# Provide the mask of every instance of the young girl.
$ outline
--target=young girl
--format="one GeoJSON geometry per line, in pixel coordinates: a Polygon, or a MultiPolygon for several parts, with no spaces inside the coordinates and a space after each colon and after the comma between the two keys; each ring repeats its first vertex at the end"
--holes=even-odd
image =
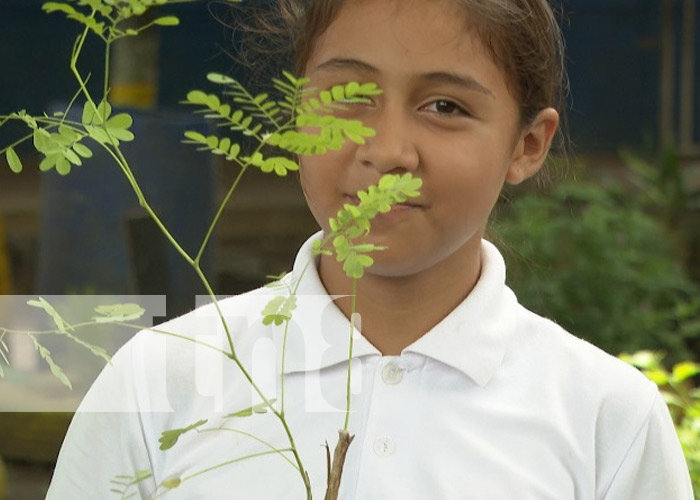
{"type": "MultiPolygon", "coordinates": [[[[348,143],[339,151],[301,158],[301,185],[313,215],[326,233],[329,218],[385,173],[410,173],[424,182],[419,196],[374,219],[369,241],[388,248],[373,254],[375,261],[358,284],[356,304],[361,334],[355,334],[348,430],[353,434],[338,497],[344,499],[692,500],[693,496],[684,459],[667,409],[654,386],[635,370],[522,307],[505,284],[505,267],[498,250],[482,238],[491,211],[505,182],[513,185],[532,177],[542,166],[558,127],[563,77],[561,35],[547,0],[313,0],[285,3],[300,20],[296,30],[298,67],[320,89],[349,81],[376,82],[384,92],[367,102],[347,104],[338,114],[365,122],[377,132],[363,144],[348,143]]],[[[271,412],[246,417],[229,415],[251,406],[251,388],[239,371],[219,353],[180,340],[145,332],[123,347],[89,392],[67,435],[48,496],[50,500],[112,498],[111,487],[145,497],[157,490],[170,499],[303,499],[305,474],[289,451],[287,432],[271,412]],[[158,448],[163,431],[183,429],[173,449],[158,448]],[[141,470],[151,471],[133,485],[109,483],[117,475],[132,475],[141,470]]],[[[316,234],[300,250],[292,272],[282,283],[297,286],[298,303],[283,351],[281,327],[262,325],[260,311],[277,290],[263,289],[221,302],[241,357],[267,397],[281,402],[315,498],[322,498],[326,487],[326,441],[332,446],[345,419],[347,352],[353,286],[333,256],[312,257],[316,234]]],[[[216,315],[210,305],[163,325],[162,329],[225,346],[216,315]]]]}

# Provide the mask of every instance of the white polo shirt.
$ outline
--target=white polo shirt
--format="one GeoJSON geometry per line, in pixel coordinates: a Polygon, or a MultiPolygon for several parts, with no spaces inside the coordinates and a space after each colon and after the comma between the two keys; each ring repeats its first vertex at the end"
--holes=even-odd
{"type": "MultiPolygon", "coordinates": [[[[341,500],[433,499],[450,500],[688,500],[694,499],[684,459],[667,409],[655,386],[637,371],[522,307],[505,283],[505,265],[495,246],[482,242],[482,274],[474,290],[451,314],[398,356],[383,356],[357,332],[354,341],[350,432],[355,436],[349,450],[340,492],[341,500]]],[[[67,434],[48,495],[48,500],[102,500],[120,497],[111,492],[114,477],[148,469],[154,475],[129,491],[145,499],[165,480],[181,479],[182,483],[159,498],[178,500],[305,500],[300,474],[284,457],[270,451],[290,446],[278,420],[270,413],[224,418],[259,401],[232,362],[202,345],[143,331],[119,351],[88,393],[67,434]],[[158,439],[163,431],[185,427],[204,419],[208,422],[181,437],[172,450],[160,451],[158,439]],[[236,461],[254,453],[257,457],[236,461]]],[[[312,261],[311,238],[301,249],[291,274],[282,282],[290,287],[306,268],[298,289],[298,304],[286,340],[284,397],[285,412],[313,488],[313,499],[323,499],[326,479],[325,442],[333,449],[345,417],[347,358],[350,324],[324,290],[312,261]]],[[[273,295],[284,294],[285,288],[265,288],[221,301],[239,355],[267,396],[281,405],[280,379],[283,327],[263,325],[261,311],[273,295]]],[[[158,327],[226,348],[227,344],[211,304],[158,327]]]]}

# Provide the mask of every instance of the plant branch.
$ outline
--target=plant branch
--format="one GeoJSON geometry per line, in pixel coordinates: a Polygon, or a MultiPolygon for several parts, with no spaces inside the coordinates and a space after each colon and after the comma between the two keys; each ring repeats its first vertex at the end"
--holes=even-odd
{"type": "MultiPolygon", "coordinates": [[[[285,372],[286,350],[288,336],[288,332],[290,320],[289,319],[285,321],[285,327],[283,335],[282,355],[280,373],[280,384],[281,400],[280,413],[284,416],[285,408],[285,372]]],[[[294,286],[290,294],[296,297],[302,278],[314,260],[310,259],[306,264],[297,278],[294,286]]]]}
{"type": "Polygon", "coordinates": [[[296,446],[293,435],[283,414],[278,411],[256,383],[236,354],[234,345],[231,334],[217,298],[213,290],[209,281],[197,263],[191,262],[192,266],[199,277],[206,290],[213,302],[227,337],[231,351],[228,356],[234,362],[250,385],[266,406],[279,420],[284,430],[290,444],[290,448],[295,458],[307,492],[307,499],[311,500],[311,492],[310,481],[306,472],[296,446]]]}
{"type": "MultiPolygon", "coordinates": [[[[337,500],[345,461],[348,449],[355,436],[349,434],[346,430],[340,430],[337,444],[334,451],[332,464],[328,472],[327,485],[325,500],[337,500]]],[[[327,454],[330,454],[327,443],[326,445],[327,454]]]]}
{"type": "MultiPolygon", "coordinates": [[[[282,449],[280,450],[270,450],[252,454],[241,457],[217,464],[197,472],[185,477],[181,478],[178,485],[184,482],[206,473],[229,465],[249,459],[291,450],[282,449]]],[[[149,500],[153,500],[162,496],[167,493],[171,489],[165,489],[160,493],[153,495],[153,494],[148,497],[149,500]]]]}
{"type": "MultiPolygon", "coordinates": [[[[71,71],[78,82],[80,89],[86,98],[86,100],[94,106],[94,102],[86,86],[86,83],[83,79],[77,67],[77,62],[82,51],[86,39],[90,29],[86,27],[77,39],[72,51],[70,65],[71,71]]],[[[94,18],[94,11],[93,16],[94,18]]]]}
{"type": "MultiPolygon", "coordinates": [[[[34,134],[27,134],[29,135],[25,136],[9,145],[1,150],[0,149],[0,154],[4,153],[5,151],[18,145],[32,138],[34,134]]],[[[2,125],[1,123],[0,126],[2,125]]]]}
{"type": "Polygon", "coordinates": [[[287,462],[295,469],[298,470],[298,465],[294,463],[291,459],[283,453],[291,451],[287,449],[282,450],[277,448],[270,443],[254,435],[247,432],[236,429],[229,428],[222,425],[222,426],[214,428],[208,429],[196,429],[197,433],[213,432],[218,431],[227,431],[246,436],[264,445],[274,451],[280,454],[281,457],[287,462]]]}
{"type": "Polygon", "coordinates": [[[103,93],[103,97],[106,101],[109,91],[110,69],[111,45],[111,40],[107,40],[105,44],[105,57],[104,72],[103,93]]]}
{"type": "Polygon", "coordinates": [[[194,260],[198,265],[203,254],[223,212],[233,194],[250,164],[246,163],[241,169],[221,203],[214,218],[209,227],[198,252],[194,260]]]}
{"type": "Polygon", "coordinates": [[[351,386],[352,362],[354,338],[356,311],[357,285],[359,280],[353,278],[350,324],[350,333],[348,353],[348,370],[346,380],[346,415],[343,430],[347,433],[349,421],[351,400],[351,386]]]}
{"type": "MultiPolygon", "coordinates": [[[[63,125],[64,124],[69,113],[71,109],[78,97],[81,93],[81,89],[78,89],[74,94],[70,101],[69,102],[63,114],[59,123],[59,125],[63,125]]],[[[90,78],[90,75],[88,75],[85,81],[86,85],[90,78]]]]}
{"type": "MultiPolygon", "coordinates": [[[[138,199],[140,206],[145,209],[148,214],[155,223],[162,233],[176,250],[189,265],[194,265],[194,261],[174,237],[147,201],[134,175],[129,166],[128,162],[121,151],[119,147],[113,145],[115,151],[103,144],[105,150],[115,159],[127,178],[138,199]]],[[[109,134],[108,129],[104,129],[109,134]]]]}

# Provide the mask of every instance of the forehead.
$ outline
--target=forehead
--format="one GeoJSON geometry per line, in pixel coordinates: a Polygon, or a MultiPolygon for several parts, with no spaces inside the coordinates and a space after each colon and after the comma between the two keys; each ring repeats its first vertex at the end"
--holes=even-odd
{"type": "Polygon", "coordinates": [[[337,14],[324,33],[315,42],[315,51],[327,44],[337,45],[346,41],[346,45],[361,43],[368,33],[377,28],[381,29],[405,47],[407,52],[435,49],[446,46],[459,44],[462,38],[471,35],[466,19],[464,7],[459,8],[453,0],[344,0],[337,14]],[[428,39],[430,43],[426,46],[428,39]]]}
{"type": "Polygon", "coordinates": [[[501,90],[505,85],[502,73],[482,43],[475,30],[471,29],[469,16],[466,8],[458,5],[454,0],[346,0],[333,21],[322,35],[317,39],[306,69],[308,75],[313,75],[315,68],[334,58],[360,60],[381,70],[385,69],[396,74],[412,74],[440,71],[476,73],[489,86],[501,90]]]}

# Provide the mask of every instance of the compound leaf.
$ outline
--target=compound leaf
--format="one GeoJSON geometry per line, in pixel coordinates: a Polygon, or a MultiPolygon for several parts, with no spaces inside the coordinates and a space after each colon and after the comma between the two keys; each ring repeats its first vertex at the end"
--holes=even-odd
{"type": "Polygon", "coordinates": [[[40,297],[36,300],[31,300],[27,301],[27,305],[34,307],[44,310],[51,318],[59,331],[63,333],[67,332],[71,327],[62,317],[50,303],[46,301],[43,297],[40,297]]]}
{"type": "Polygon", "coordinates": [[[40,356],[45,360],[50,369],[52,373],[62,384],[66,386],[70,389],[73,389],[70,381],[63,370],[56,364],[52,358],[49,350],[43,346],[37,341],[35,337],[31,336],[35,347],[40,356]]]}

